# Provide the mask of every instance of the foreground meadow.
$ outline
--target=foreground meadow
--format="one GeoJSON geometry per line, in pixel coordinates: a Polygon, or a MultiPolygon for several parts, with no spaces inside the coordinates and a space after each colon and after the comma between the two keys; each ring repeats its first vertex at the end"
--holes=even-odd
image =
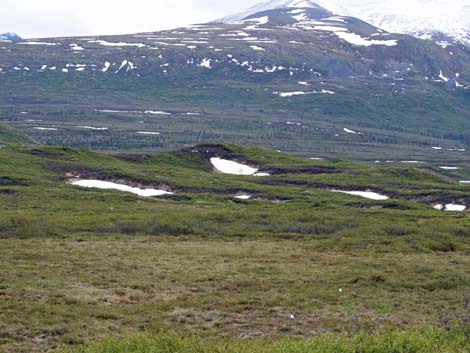
{"type": "Polygon", "coordinates": [[[110,155],[66,148],[26,147],[4,147],[0,151],[0,352],[44,352],[48,351],[145,353],[149,352],[375,352],[458,353],[468,351],[470,286],[470,230],[468,212],[446,212],[433,209],[436,203],[470,204],[469,188],[430,171],[412,168],[374,167],[337,160],[308,160],[255,148],[213,144],[173,153],[110,155]],[[142,188],[154,188],[173,193],[159,197],[142,197],[114,190],[89,189],[70,185],[70,179],[90,178],[142,188]],[[258,168],[268,176],[260,177],[221,174],[209,162],[213,156],[235,160],[258,168]],[[388,196],[385,200],[372,200],[331,190],[375,192],[388,196]],[[250,199],[236,198],[248,194],[250,199]]]}
{"type": "Polygon", "coordinates": [[[2,273],[1,296],[2,343],[7,351],[40,351],[62,345],[75,345],[110,335],[122,337],[140,332],[174,331],[185,334],[226,338],[275,338],[290,337],[305,338],[328,332],[354,334],[394,328],[407,328],[425,325],[444,328],[459,327],[468,315],[469,279],[468,243],[461,242],[462,249],[449,252],[434,252],[409,246],[403,238],[388,243],[366,244],[338,240],[328,241],[314,239],[292,240],[200,238],[159,238],[118,236],[84,237],[68,239],[2,240],[0,249],[2,273]]]}

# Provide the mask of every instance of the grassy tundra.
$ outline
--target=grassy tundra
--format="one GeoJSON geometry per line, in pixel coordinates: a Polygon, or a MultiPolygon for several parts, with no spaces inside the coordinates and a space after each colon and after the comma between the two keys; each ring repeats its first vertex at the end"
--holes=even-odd
{"type": "Polygon", "coordinates": [[[41,352],[53,349],[77,352],[424,352],[467,352],[469,347],[470,227],[468,212],[443,212],[432,209],[436,203],[470,204],[470,188],[431,171],[407,167],[385,167],[356,164],[341,160],[309,160],[260,149],[226,144],[209,144],[178,152],[108,155],[70,148],[9,146],[0,149],[0,350],[7,352],[41,352]],[[77,176],[173,191],[174,195],[145,198],[117,191],[78,188],[67,183],[77,176]],[[270,177],[234,176],[215,172],[208,159],[215,156],[236,160],[270,173],[270,177]],[[377,201],[334,192],[330,190],[371,190],[391,197],[387,200],[377,201]],[[235,199],[240,193],[254,196],[249,200],[235,199]]]}

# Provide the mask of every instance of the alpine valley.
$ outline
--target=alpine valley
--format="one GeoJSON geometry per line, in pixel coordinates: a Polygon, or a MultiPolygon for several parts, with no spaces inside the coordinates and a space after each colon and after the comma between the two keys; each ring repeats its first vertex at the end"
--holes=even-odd
{"type": "Polygon", "coordinates": [[[351,10],[331,5],[333,11],[308,0],[273,1],[260,4],[243,13],[213,22],[165,31],[124,35],[5,41],[0,45],[0,117],[3,122],[40,143],[51,145],[62,145],[108,151],[127,150],[168,150],[210,141],[227,141],[253,144],[300,155],[339,156],[370,162],[398,162],[405,161],[439,163],[450,160],[459,165],[460,177],[467,177],[468,155],[466,151],[470,144],[470,48],[457,41],[424,40],[411,35],[390,33],[355,17],[341,16],[334,12],[346,13],[351,10]]]}
{"type": "MultiPolygon", "coordinates": [[[[395,13],[373,0],[367,9],[348,9],[329,1],[273,0],[220,20],[164,31],[111,36],[23,39],[12,33],[0,36],[0,353],[470,353],[470,48],[461,33],[450,28],[451,21],[416,21],[413,13],[395,13]]],[[[58,1],[39,1],[43,11],[53,11],[58,1]]],[[[90,17],[101,11],[81,4],[90,17]]],[[[75,2],[64,7],[75,12],[75,2]]],[[[137,1],[129,5],[142,12],[137,1]]],[[[58,18],[46,15],[53,25],[58,18]]]]}

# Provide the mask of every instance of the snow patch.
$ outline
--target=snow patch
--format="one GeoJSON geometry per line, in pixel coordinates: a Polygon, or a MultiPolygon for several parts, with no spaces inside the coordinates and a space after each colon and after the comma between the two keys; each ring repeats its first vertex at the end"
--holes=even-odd
{"type": "Polygon", "coordinates": [[[357,34],[341,31],[335,31],[334,33],[341,39],[353,45],[360,46],[366,46],[366,47],[374,45],[389,46],[398,46],[398,40],[380,40],[370,39],[364,38],[357,34]]]}
{"type": "Polygon", "coordinates": [[[208,69],[212,69],[212,59],[205,58],[197,65],[200,67],[202,67],[208,69]]]}
{"type": "Polygon", "coordinates": [[[162,111],[154,111],[150,110],[140,111],[130,111],[120,110],[102,109],[96,109],[93,111],[103,113],[111,113],[111,114],[115,113],[130,114],[142,114],[161,115],[171,115],[171,113],[162,111]]]}
{"type": "Polygon", "coordinates": [[[332,192],[348,194],[349,195],[357,196],[373,200],[380,201],[387,200],[390,198],[387,196],[383,195],[373,192],[353,191],[333,190],[331,190],[332,192]]]}
{"type": "Polygon", "coordinates": [[[83,47],[77,44],[69,44],[71,50],[78,51],[83,51],[84,49],[83,47]]]}
{"type": "Polygon", "coordinates": [[[79,180],[71,183],[72,185],[81,187],[102,189],[105,190],[116,190],[134,194],[145,197],[161,196],[166,195],[171,195],[175,193],[162,190],[152,189],[143,189],[131,187],[126,185],[103,181],[97,180],[79,180]]]}
{"type": "Polygon", "coordinates": [[[450,203],[452,204],[442,205],[444,204],[438,204],[434,206],[434,209],[443,211],[447,211],[462,212],[466,210],[468,208],[464,205],[454,204],[450,203]]]}
{"type": "Polygon", "coordinates": [[[146,135],[160,135],[160,133],[158,132],[142,131],[138,131],[137,134],[146,135]]]}
{"type": "Polygon", "coordinates": [[[106,127],[100,127],[84,126],[77,126],[77,128],[79,128],[91,130],[100,131],[105,131],[109,129],[106,127]]]}
{"type": "Polygon", "coordinates": [[[144,114],[159,115],[171,115],[171,113],[163,111],[157,111],[147,110],[143,112],[144,114]]]}
{"type": "Polygon", "coordinates": [[[252,196],[250,195],[238,195],[234,197],[237,199],[244,200],[248,200],[252,198],[252,196]]]}
{"type": "Polygon", "coordinates": [[[45,42],[35,42],[31,41],[33,42],[22,42],[18,44],[23,45],[37,45],[54,46],[61,45],[61,43],[45,42]]]}
{"type": "Polygon", "coordinates": [[[104,64],[104,66],[101,71],[103,72],[107,72],[109,68],[111,65],[111,63],[106,61],[104,64]]]}
{"type": "Polygon", "coordinates": [[[92,40],[87,42],[92,43],[96,43],[104,46],[117,47],[136,47],[143,48],[148,46],[142,43],[137,43],[117,42],[110,42],[103,40],[92,40]]]}
{"type": "Polygon", "coordinates": [[[313,94],[310,92],[298,91],[295,91],[291,92],[280,92],[277,94],[281,97],[289,97],[301,95],[313,94]]]}
{"type": "Polygon", "coordinates": [[[33,129],[44,131],[58,131],[58,129],[56,128],[39,127],[38,127],[33,127],[33,129]]]}
{"type": "Polygon", "coordinates": [[[131,71],[137,68],[130,60],[123,60],[119,68],[119,69],[114,73],[117,74],[124,68],[126,68],[126,72],[127,72],[131,71]]]}
{"type": "Polygon", "coordinates": [[[328,94],[332,95],[336,94],[335,92],[330,90],[322,89],[323,90],[315,91],[311,91],[307,92],[303,91],[281,92],[273,92],[273,94],[276,94],[283,98],[297,96],[302,95],[321,94],[328,94]]]}
{"type": "Polygon", "coordinates": [[[355,131],[347,128],[343,128],[343,131],[350,134],[357,134],[362,135],[362,133],[360,132],[355,131]]]}
{"type": "Polygon", "coordinates": [[[250,48],[255,51],[265,51],[267,50],[263,48],[255,45],[251,45],[250,48]]]}
{"type": "Polygon", "coordinates": [[[210,159],[211,163],[214,167],[218,171],[225,174],[239,175],[260,176],[258,177],[266,176],[270,175],[267,173],[258,173],[259,169],[250,167],[239,163],[228,160],[223,159],[216,157],[210,159]]]}
{"type": "Polygon", "coordinates": [[[445,76],[444,75],[442,70],[440,70],[440,73],[438,77],[445,82],[448,82],[449,80],[450,79],[445,76]]]}

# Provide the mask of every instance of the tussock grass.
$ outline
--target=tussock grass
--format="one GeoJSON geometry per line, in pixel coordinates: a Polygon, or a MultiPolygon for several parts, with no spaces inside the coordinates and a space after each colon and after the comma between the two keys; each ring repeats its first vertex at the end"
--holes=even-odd
{"type": "Polygon", "coordinates": [[[449,332],[433,329],[420,330],[404,332],[395,331],[378,334],[361,333],[350,337],[342,335],[333,335],[329,334],[303,341],[286,339],[278,341],[250,340],[235,341],[231,340],[217,340],[197,337],[183,338],[171,333],[162,333],[154,336],[143,334],[127,339],[120,340],[110,339],[82,348],[63,351],[69,353],[216,353],[467,353],[470,348],[470,341],[462,332],[449,332]]]}
{"type": "MultiPolygon", "coordinates": [[[[453,336],[431,329],[420,335],[419,331],[366,336],[357,332],[374,332],[377,328],[406,330],[424,324],[431,327],[456,327],[468,314],[470,233],[468,213],[439,212],[430,207],[435,197],[468,201],[469,188],[412,168],[375,167],[339,160],[313,161],[252,147],[227,144],[207,144],[202,147],[178,152],[117,155],[102,154],[80,149],[53,147],[0,147],[0,350],[7,352],[42,352],[55,348],[78,346],[110,336],[129,337],[137,332],[175,332],[180,335],[200,338],[179,338],[173,335],[147,336],[129,341],[159,351],[158,342],[165,340],[189,352],[192,346],[215,352],[263,352],[264,346],[279,352],[302,352],[310,348],[305,341],[277,340],[315,337],[316,342],[338,342],[339,347],[362,347],[358,337],[364,337],[370,347],[383,347],[390,335],[397,335],[396,342],[427,340],[431,342],[453,336]],[[66,183],[71,174],[100,179],[121,181],[140,187],[165,187],[176,192],[176,197],[142,198],[120,192],[77,188],[66,183]],[[270,178],[244,177],[215,173],[209,162],[210,153],[204,151],[216,151],[274,173],[270,178]],[[330,188],[358,190],[371,189],[391,196],[391,200],[379,202],[331,192],[330,188]],[[241,201],[232,199],[239,192],[252,194],[253,200],[241,201]],[[233,341],[239,337],[250,338],[269,337],[272,341],[233,341]],[[349,336],[323,335],[347,332],[349,336]]],[[[108,343],[109,352],[120,352],[117,343],[108,343]]],[[[415,352],[406,347],[396,352],[415,352]]]]}

